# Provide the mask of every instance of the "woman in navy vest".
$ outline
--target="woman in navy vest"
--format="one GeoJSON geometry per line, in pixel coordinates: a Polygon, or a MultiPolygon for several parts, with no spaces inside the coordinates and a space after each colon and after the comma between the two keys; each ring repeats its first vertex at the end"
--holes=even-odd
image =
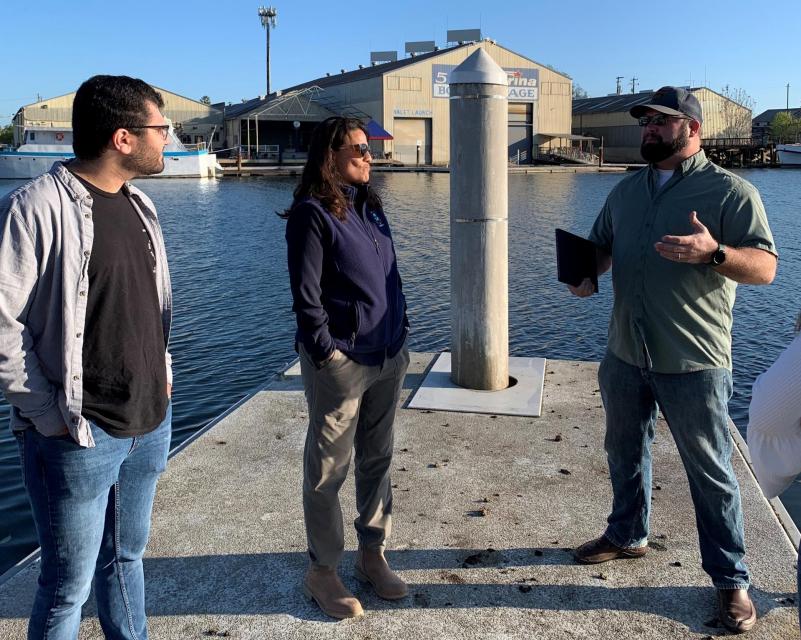
{"type": "Polygon", "coordinates": [[[378,195],[369,185],[371,156],[365,126],[357,119],[333,116],[318,125],[312,135],[307,161],[291,207],[283,214],[287,221],[288,268],[297,324],[296,342],[309,412],[309,422],[304,454],[303,503],[310,563],[303,585],[305,594],[316,602],[325,613],[338,619],[364,615],[361,605],[340,580],[336,570],[344,548],[343,520],[338,493],[345,479],[354,447],[357,517],[354,523],[360,544],[354,570],[358,579],[371,584],[378,596],[392,600],[406,597],[408,587],[387,565],[383,552],[390,529],[392,498],[390,475],[395,411],[408,363],[406,308],[391,233],[378,195]]]}

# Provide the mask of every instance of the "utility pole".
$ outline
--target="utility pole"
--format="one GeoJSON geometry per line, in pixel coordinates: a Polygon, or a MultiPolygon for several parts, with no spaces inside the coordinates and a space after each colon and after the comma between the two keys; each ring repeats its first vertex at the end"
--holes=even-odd
{"type": "Polygon", "coordinates": [[[631,92],[632,94],[636,93],[636,86],[638,78],[632,76],[631,81],[631,92]]]}
{"type": "Polygon", "coordinates": [[[621,82],[624,77],[622,76],[617,76],[616,79],[616,92],[617,96],[622,94],[622,89],[621,82]]]}
{"type": "Polygon", "coordinates": [[[270,30],[275,28],[277,24],[277,9],[271,6],[267,7],[259,6],[258,13],[262,25],[266,31],[266,95],[271,94],[270,81],[270,30]]]}
{"type": "Polygon", "coordinates": [[[790,85],[789,82],[786,86],[786,109],[788,116],[790,111],[789,108],[789,91],[790,85]]]}

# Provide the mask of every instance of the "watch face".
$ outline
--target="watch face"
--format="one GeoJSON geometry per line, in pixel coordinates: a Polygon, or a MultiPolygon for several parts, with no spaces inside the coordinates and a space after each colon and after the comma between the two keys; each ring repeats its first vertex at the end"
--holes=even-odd
{"type": "Polygon", "coordinates": [[[724,262],[726,258],[726,254],[724,248],[720,248],[713,254],[712,263],[715,265],[719,265],[724,262]]]}

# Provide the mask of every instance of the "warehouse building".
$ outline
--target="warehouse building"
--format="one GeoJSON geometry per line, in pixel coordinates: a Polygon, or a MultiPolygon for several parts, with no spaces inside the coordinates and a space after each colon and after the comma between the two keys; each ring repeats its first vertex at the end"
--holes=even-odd
{"type": "Polygon", "coordinates": [[[370,64],[351,71],[341,70],[250,102],[226,107],[225,146],[243,146],[260,154],[280,153],[283,158],[304,152],[315,124],[331,114],[353,115],[369,122],[380,133],[370,138],[375,157],[396,160],[409,164],[447,165],[449,161],[449,77],[451,72],[479,47],[483,49],[508,73],[508,128],[510,161],[531,163],[543,147],[570,138],[572,87],[571,77],[503,47],[488,39],[481,39],[477,29],[448,33],[448,41],[458,43],[440,50],[433,41],[405,43],[408,57],[398,60],[395,51],[372,52],[370,64]]]}
{"type": "MultiPolygon", "coordinates": [[[[223,111],[219,108],[188,98],[160,88],[154,87],[161,95],[165,103],[163,113],[171,122],[179,138],[186,144],[202,144],[207,145],[211,142],[213,147],[218,147],[222,139],[223,111]]],[[[43,100],[21,107],[12,120],[15,147],[23,142],[21,138],[26,127],[33,126],[63,128],[72,127],[72,108],[75,91],[61,96],[43,100]]]]}
{"type": "MultiPolygon", "coordinates": [[[[629,112],[632,107],[648,103],[655,91],[649,90],[631,94],[615,94],[608,96],[573,100],[572,132],[579,135],[603,138],[604,159],[609,162],[632,163],[643,163],[640,153],[641,131],[639,125],[629,112]]],[[[737,140],[751,138],[751,110],[706,87],[686,88],[697,97],[702,107],[704,118],[701,137],[710,145],[716,145],[720,139],[737,140]]]]}

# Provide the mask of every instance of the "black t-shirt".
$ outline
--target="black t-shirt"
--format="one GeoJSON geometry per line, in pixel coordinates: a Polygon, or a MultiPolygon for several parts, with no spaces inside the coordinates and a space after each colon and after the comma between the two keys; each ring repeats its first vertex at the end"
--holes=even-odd
{"type": "Polygon", "coordinates": [[[111,193],[105,192],[76,176],[93,196],[94,239],[88,267],[89,284],[83,348],[83,396],[82,414],[114,437],[131,437],[145,434],[155,429],[164,419],[168,403],[165,352],[166,347],[155,276],[156,258],[150,238],[133,205],[123,192],[111,193]]]}

